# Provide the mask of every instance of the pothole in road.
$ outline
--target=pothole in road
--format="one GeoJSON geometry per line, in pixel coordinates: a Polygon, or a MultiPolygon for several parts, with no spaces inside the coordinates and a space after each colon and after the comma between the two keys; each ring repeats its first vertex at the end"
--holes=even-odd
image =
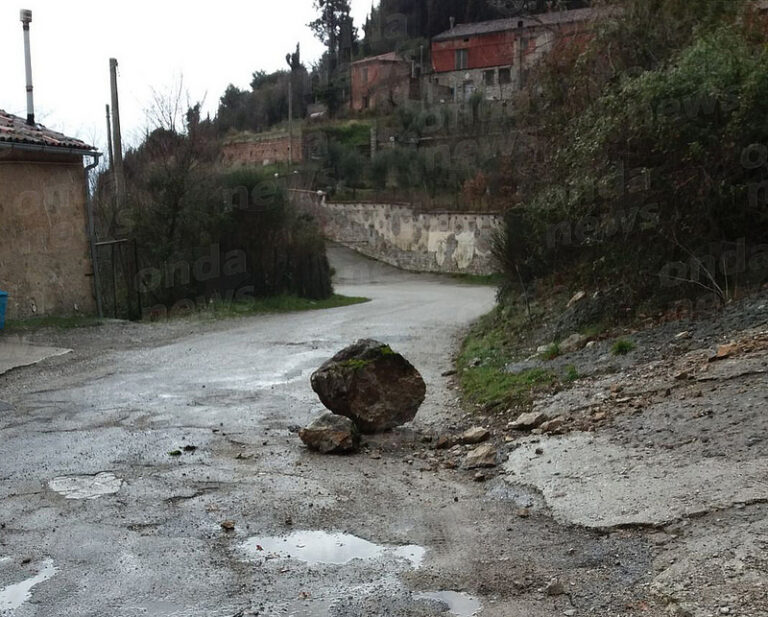
{"type": "Polygon", "coordinates": [[[103,472],[95,475],[86,475],[64,476],[55,478],[48,483],[49,488],[68,499],[92,500],[107,495],[117,493],[122,486],[123,480],[108,472],[103,472]]]}
{"type": "Polygon", "coordinates": [[[447,605],[449,612],[457,617],[472,617],[476,615],[482,607],[480,601],[473,596],[462,592],[450,591],[441,591],[437,592],[428,592],[416,594],[416,598],[420,600],[435,600],[447,605]]]}
{"type": "Polygon", "coordinates": [[[32,588],[54,576],[58,571],[52,560],[48,559],[44,563],[37,575],[16,584],[10,585],[0,590],[0,612],[12,611],[18,608],[31,598],[31,592],[32,588]]]}
{"type": "Polygon", "coordinates": [[[533,487],[511,483],[500,478],[492,484],[488,489],[486,495],[491,499],[510,502],[519,508],[524,508],[538,510],[546,509],[546,501],[541,493],[533,487]]]}
{"type": "Polygon", "coordinates": [[[352,535],[339,533],[331,534],[321,531],[298,531],[287,536],[251,537],[241,547],[251,557],[281,558],[298,560],[310,564],[345,564],[355,559],[370,560],[388,556],[407,560],[414,569],[420,567],[426,552],[425,548],[415,545],[389,547],[376,544],[352,535]]]}

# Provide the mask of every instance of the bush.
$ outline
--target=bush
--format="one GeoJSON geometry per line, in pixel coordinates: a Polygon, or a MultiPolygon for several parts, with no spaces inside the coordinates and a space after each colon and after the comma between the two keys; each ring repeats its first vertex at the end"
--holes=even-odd
{"type": "Polygon", "coordinates": [[[759,145],[768,143],[768,48],[746,21],[740,18],[747,3],[737,0],[627,0],[623,16],[606,20],[589,45],[573,45],[548,58],[537,79],[540,90],[531,93],[532,113],[524,121],[540,128],[538,157],[510,172],[507,183],[523,195],[519,205],[509,212],[495,251],[507,275],[506,290],[528,286],[534,278],[558,271],[597,288],[619,288],[627,303],[670,300],[707,290],[726,302],[736,285],[748,285],[767,272],[725,266],[728,255],[745,244],[746,260],[768,233],[768,214],[760,188],[768,177],[759,145]]]}
{"type": "Polygon", "coordinates": [[[626,355],[635,349],[636,345],[631,341],[624,339],[619,339],[612,345],[611,352],[614,355],[626,355]]]}
{"type": "Polygon", "coordinates": [[[157,132],[150,135],[143,145],[126,157],[126,177],[129,196],[123,218],[125,235],[136,238],[139,257],[139,291],[143,293],[143,306],[159,305],[171,306],[182,300],[196,304],[222,298],[228,301],[290,294],[312,299],[325,299],[332,295],[330,272],[323,240],[314,221],[298,214],[288,204],[284,190],[272,176],[260,170],[245,170],[221,174],[214,167],[215,156],[202,156],[210,144],[200,144],[188,135],[157,132]]]}

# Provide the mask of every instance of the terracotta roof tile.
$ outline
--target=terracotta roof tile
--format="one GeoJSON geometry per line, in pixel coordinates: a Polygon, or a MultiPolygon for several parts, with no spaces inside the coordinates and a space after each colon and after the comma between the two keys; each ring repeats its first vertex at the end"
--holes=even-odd
{"type": "Polygon", "coordinates": [[[433,37],[433,41],[440,41],[514,30],[518,29],[519,22],[523,22],[523,28],[533,28],[539,26],[554,26],[562,24],[592,20],[608,12],[592,8],[550,12],[523,17],[504,19],[474,23],[458,24],[452,29],[439,34],[433,37]]]}
{"type": "Polygon", "coordinates": [[[353,64],[359,64],[373,62],[405,62],[405,60],[399,56],[396,52],[389,52],[381,55],[369,57],[362,59],[352,63],[353,64]]]}
{"type": "Polygon", "coordinates": [[[80,140],[68,137],[60,133],[48,129],[39,123],[33,126],[28,125],[24,119],[0,110],[0,143],[10,143],[27,144],[53,148],[62,148],[89,151],[95,151],[93,147],[80,140]]]}

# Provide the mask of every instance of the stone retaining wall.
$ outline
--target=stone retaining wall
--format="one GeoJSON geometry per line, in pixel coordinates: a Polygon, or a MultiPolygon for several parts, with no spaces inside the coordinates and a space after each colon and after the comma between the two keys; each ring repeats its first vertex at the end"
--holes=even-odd
{"type": "Polygon", "coordinates": [[[353,249],[363,254],[407,270],[429,272],[482,274],[492,274],[497,270],[491,252],[494,234],[501,227],[502,218],[500,214],[448,212],[421,212],[406,204],[356,203],[330,203],[316,193],[304,191],[290,191],[293,203],[310,212],[317,218],[327,238],[353,249]]]}

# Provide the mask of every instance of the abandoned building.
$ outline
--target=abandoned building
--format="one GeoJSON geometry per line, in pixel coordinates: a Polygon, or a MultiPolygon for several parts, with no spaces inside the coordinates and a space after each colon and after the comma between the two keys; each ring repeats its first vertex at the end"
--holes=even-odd
{"type": "Polygon", "coordinates": [[[402,58],[395,52],[363,59],[351,64],[351,107],[353,111],[376,110],[389,109],[411,98],[418,98],[418,80],[414,77],[412,63],[402,58]]]}
{"type": "Polygon", "coordinates": [[[525,84],[526,71],[558,45],[581,39],[587,40],[591,22],[599,15],[596,9],[577,9],[575,10],[551,12],[524,18],[504,19],[477,23],[459,24],[433,38],[431,48],[433,73],[430,77],[430,102],[465,102],[476,92],[482,92],[485,98],[491,100],[507,100],[525,84]]]}
{"type": "Polygon", "coordinates": [[[3,240],[0,244],[0,289],[8,293],[8,319],[16,319],[47,315],[93,314],[96,310],[93,280],[93,265],[89,235],[87,170],[84,166],[84,157],[98,158],[98,153],[91,146],[0,110],[0,224],[3,240]]]}

